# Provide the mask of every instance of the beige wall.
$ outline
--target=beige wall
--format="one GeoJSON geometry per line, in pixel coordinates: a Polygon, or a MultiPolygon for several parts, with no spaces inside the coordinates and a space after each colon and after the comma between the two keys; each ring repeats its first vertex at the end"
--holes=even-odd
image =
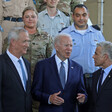
{"type": "MultiPolygon", "coordinates": [[[[112,21],[111,23],[112,19],[112,0],[104,0],[104,13],[103,18],[104,16],[103,20],[104,20],[103,32],[104,36],[107,41],[111,41],[112,43],[112,21]]],[[[98,24],[98,5],[97,0],[87,0],[84,4],[88,7],[90,14],[90,18],[93,24],[98,24]]]]}

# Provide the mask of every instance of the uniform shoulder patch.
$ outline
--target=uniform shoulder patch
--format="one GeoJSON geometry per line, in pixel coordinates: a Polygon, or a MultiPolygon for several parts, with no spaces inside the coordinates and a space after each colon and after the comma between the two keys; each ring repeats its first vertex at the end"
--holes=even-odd
{"type": "Polygon", "coordinates": [[[63,28],[58,32],[60,33],[67,28],[69,27],[65,27],[63,28]]]}
{"type": "Polygon", "coordinates": [[[99,26],[97,25],[92,25],[93,28],[99,31],[101,30],[99,26]]]}

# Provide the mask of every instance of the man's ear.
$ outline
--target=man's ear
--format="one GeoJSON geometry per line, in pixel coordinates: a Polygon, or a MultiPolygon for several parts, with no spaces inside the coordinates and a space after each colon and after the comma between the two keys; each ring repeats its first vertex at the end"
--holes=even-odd
{"type": "Polygon", "coordinates": [[[58,46],[55,44],[54,46],[56,51],[58,51],[58,46]]]}
{"type": "Polygon", "coordinates": [[[105,60],[109,59],[109,58],[108,54],[105,54],[103,55],[105,60]]]}
{"type": "Polygon", "coordinates": [[[12,38],[10,41],[10,43],[14,46],[16,44],[15,41],[16,43],[15,39],[12,38]]]}

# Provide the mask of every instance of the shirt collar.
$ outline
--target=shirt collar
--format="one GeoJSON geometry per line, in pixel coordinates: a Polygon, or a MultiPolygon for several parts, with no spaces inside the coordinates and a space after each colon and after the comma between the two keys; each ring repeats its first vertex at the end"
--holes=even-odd
{"type": "MultiPolygon", "coordinates": [[[[56,16],[61,16],[61,12],[57,9],[57,13],[56,16]]],[[[47,9],[45,9],[44,14],[44,15],[48,15],[48,13],[47,9]]]]}
{"type": "MultiPolygon", "coordinates": [[[[75,28],[74,23],[72,23],[71,28],[71,32],[74,31],[78,33],[77,29],[75,28]]],[[[92,26],[88,26],[86,33],[87,32],[94,32],[94,29],[93,31],[92,26]]]]}
{"type": "Polygon", "coordinates": [[[8,49],[6,50],[8,51],[6,51],[8,55],[13,62],[17,62],[19,59],[22,60],[22,57],[21,57],[18,59],[17,57],[10,53],[8,49]]]}
{"type": "Polygon", "coordinates": [[[104,69],[104,72],[107,74],[109,74],[110,70],[111,72],[112,66],[111,64],[110,66],[104,69]]]}
{"type": "MultiPolygon", "coordinates": [[[[61,61],[57,55],[55,55],[55,59],[58,66],[61,62],[62,62],[62,59],[61,61]]],[[[68,63],[68,59],[67,59],[63,61],[66,65],[68,63]]]]}

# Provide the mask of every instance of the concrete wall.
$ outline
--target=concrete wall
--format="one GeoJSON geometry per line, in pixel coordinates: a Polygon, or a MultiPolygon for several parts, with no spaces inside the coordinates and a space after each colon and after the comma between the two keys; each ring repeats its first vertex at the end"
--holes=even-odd
{"type": "MultiPolygon", "coordinates": [[[[112,0],[104,0],[104,13],[103,18],[104,22],[103,29],[103,34],[105,38],[107,41],[111,41],[112,43],[112,0]]],[[[96,0],[88,0],[85,2],[83,3],[88,7],[90,14],[90,18],[93,24],[98,24],[98,1],[96,0]]]]}

